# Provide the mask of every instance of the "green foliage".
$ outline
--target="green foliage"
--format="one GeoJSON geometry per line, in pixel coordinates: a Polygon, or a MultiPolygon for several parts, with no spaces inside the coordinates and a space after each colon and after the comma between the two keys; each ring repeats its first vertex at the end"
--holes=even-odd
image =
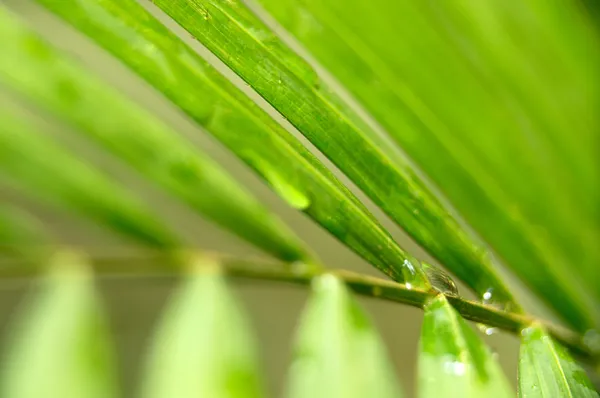
{"type": "Polygon", "coordinates": [[[94,291],[93,278],[89,268],[78,255],[71,253],[61,253],[52,260],[46,277],[41,280],[34,295],[14,326],[14,337],[0,379],[0,396],[8,398],[34,398],[38,397],[59,398],[78,398],[82,397],[101,398],[117,396],[116,369],[106,321],[100,305],[94,291]]]}
{"type": "MultiPolygon", "coordinates": [[[[207,155],[167,124],[86,70],[78,61],[39,35],[0,4],[0,86],[15,102],[0,108],[0,182],[38,201],[50,203],[134,239],[160,255],[164,272],[183,274],[148,347],[140,391],[142,397],[264,397],[256,346],[244,312],[227,285],[229,276],[311,285],[311,294],[300,322],[288,373],[287,397],[399,397],[403,394],[381,338],[352,295],[359,294],[420,307],[424,312],[418,369],[418,396],[506,397],[514,394],[494,355],[464,319],[487,324],[520,335],[519,390],[520,397],[598,397],[577,358],[595,365],[600,359],[597,339],[600,322],[600,251],[598,135],[600,124],[595,110],[600,104],[600,41],[591,20],[575,0],[469,1],[258,0],[266,10],[234,0],[154,0],[156,13],[165,12],[251,86],[395,222],[481,298],[478,303],[461,297],[451,276],[410,256],[316,156],[240,89],[135,0],[35,0],[127,66],[237,156],[293,208],[304,213],[394,281],[327,269],[295,233],[207,155]],[[241,237],[278,261],[238,259],[187,252],[183,238],[152,210],[141,195],[93,165],[64,142],[47,134],[38,113],[66,126],[85,141],[130,168],[191,209],[241,237]],[[499,276],[491,250],[569,325],[557,325],[531,316],[517,302],[512,288],[499,276]],[[357,108],[340,87],[319,72],[323,66],[358,100],[357,108]],[[281,27],[293,35],[315,60],[300,56],[281,27]]],[[[94,272],[106,273],[101,264],[55,246],[64,244],[51,228],[15,206],[0,203],[0,253],[22,261],[15,274],[44,271],[38,292],[11,331],[14,342],[1,360],[0,393],[6,398],[51,397],[119,397],[109,335],[93,285],[94,272]]]]}
{"type": "Polygon", "coordinates": [[[364,123],[357,122],[360,118],[336,96],[323,86],[312,69],[274,36],[266,26],[237,0],[157,0],[153,1],[236,72],[284,116],[384,211],[418,242],[482,296],[488,289],[494,289],[498,303],[519,309],[511,295],[487,263],[485,252],[460,225],[421,180],[416,172],[405,159],[397,155],[388,155],[385,142],[374,143],[382,140],[364,123]]]}
{"type": "Polygon", "coordinates": [[[327,229],[335,236],[368,261],[396,280],[403,280],[421,272],[416,265],[407,267],[405,262],[415,263],[415,259],[401,249],[358,200],[302,145],[224,77],[142,8],[134,0],[84,1],[65,1],[39,0],[43,5],[60,15],[128,65],[177,105],[195,121],[222,142],[266,180],[277,193],[293,207],[304,212],[327,229]]]}
{"type": "Polygon", "coordinates": [[[521,349],[519,364],[519,398],[570,397],[592,398],[599,396],[591,384],[584,371],[574,360],[564,347],[551,339],[541,327],[535,325],[522,330],[521,349]]]}
{"type": "Polygon", "coordinates": [[[306,306],[299,328],[289,372],[286,397],[293,398],[328,397],[335,398],[349,398],[371,396],[384,398],[401,397],[401,390],[393,373],[382,342],[367,316],[354,300],[341,280],[329,274],[313,279],[312,286],[312,294],[306,306]]]}
{"type": "MultiPolygon", "coordinates": [[[[597,183],[600,169],[596,148],[600,145],[597,109],[600,104],[600,43],[590,27],[590,21],[578,9],[577,1],[528,0],[517,2],[498,0],[395,1],[383,0],[258,0],[268,12],[301,42],[348,89],[447,196],[458,210],[514,272],[527,283],[565,319],[581,330],[600,325],[597,299],[600,292],[598,203],[600,199],[597,183]]],[[[463,264],[443,263],[482,296],[488,287],[477,282],[478,271],[463,264]]]]}
{"type": "Polygon", "coordinates": [[[164,314],[151,346],[141,394],[142,398],[164,398],[175,397],[256,398],[262,396],[254,342],[248,328],[247,322],[238,303],[227,288],[216,264],[210,264],[210,260],[199,259],[191,265],[191,269],[164,314]]]}
{"type": "Polygon", "coordinates": [[[440,295],[430,300],[425,306],[420,347],[419,370],[419,397],[426,397],[500,397],[510,397],[514,394],[499,365],[483,342],[451,306],[444,296],[440,295]]]}

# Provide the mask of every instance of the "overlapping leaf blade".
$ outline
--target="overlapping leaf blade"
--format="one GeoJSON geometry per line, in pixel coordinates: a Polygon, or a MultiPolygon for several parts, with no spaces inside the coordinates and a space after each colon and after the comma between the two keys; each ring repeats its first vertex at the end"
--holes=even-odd
{"type": "Polygon", "coordinates": [[[257,398],[263,396],[254,342],[244,315],[236,299],[229,290],[224,279],[209,260],[198,260],[190,274],[185,277],[166,309],[156,331],[150,350],[143,382],[141,396],[145,398],[168,398],[173,397],[188,398],[203,397],[226,398],[257,398]]]}
{"type": "MultiPolygon", "coordinates": [[[[311,217],[361,256],[396,280],[402,281],[408,278],[417,278],[411,283],[422,282],[422,272],[416,260],[403,251],[359,202],[310,152],[231,83],[169,31],[133,0],[84,0],[74,1],[36,0],[62,17],[119,58],[160,91],[261,175],[285,200],[311,217]]],[[[189,16],[200,17],[195,12],[189,16]]]]}
{"type": "Polygon", "coordinates": [[[345,85],[447,195],[456,207],[517,273],[574,326],[584,329],[600,323],[592,296],[598,292],[598,240],[600,228],[598,213],[598,159],[594,152],[600,140],[594,109],[598,107],[600,54],[596,38],[573,2],[523,1],[517,7],[502,1],[377,1],[260,0],[261,4],[345,85]]]}
{"type": "Polygon", "coordinates": [[[493,289],[500,304],[511,304],[516,309],[511,295],[490,266],[485,251],[453,217],[445,207],[422,182],[408,162],[396,155],[383,138],[373,131],[319,80],[315,72],[288,48],[238,0],[157,0],[153,1],[229,66],[269,102],[367,194],[374,202],[424,247],[480,294],[493,289]]]}
{"type": "Polygon", "coordinates": [[[556,397],[575,398],[573,397],[588,398],[599,397],[599,395],[592,385],[584,370],[578,365],[565,348],[555,341],[540,327],[535,325],[522,330],[522,335],[519,362],[519,398],[535,398],[556,397]]]}
{"type": "Polygon", "coordinates": [[[452,307],[443,296],[439,295],[426,304],[420,344],[419,365],[419,397],[431,397],[508,397],[515,396],[499,365],[483,342],[452,307]]]}
{"type": "MultiPolygon", "coordinates": [[[[37,199],[50,202],[60,207],[75,211],[115,230],[151,246],[162,248],[175,248],[179,243],[174,234],[161,222],[155,218],[152,212],[145,205],[134,197],[126,189],[110,180],[107,176],[86,164],[64,149],[48,136],[39,131],[39,127],[33,121],[22,115],[18,115],[16,107],[0,108],[0,173],[18,187],[37,199]]],[[[5,25],[0,24],[0,30],[5,25]]]]}
{"type": "Polygon", "coordinates": [[[28,100],[49,110],[129,163],[151,179],[156,181],[198,211],[247,240],[287,261],[300,261],[311,262],[308,251],[286,226],[252,197],[214,162],[158,120],[79,68],[60,53],[18,24],[9,15],[1,14],[2,22],[2,33],[5,38],[0,46],[3,55],[0,61],[0,82],[25,96],[28,100]],[[96,117],[101,109],[102,117],[96,117]]]}
{"type": "Polygon", "coordinates": [[[39,248],[40,246],[49,244],[51,237],[48,231],[41,225],[40,221],[27,212],[20,208],[2,203],[0,206],[0,255],[6,255],[20,257],[29,257],[32,251],[39,248]]]}
{"type": "Polygon", "coordinates": [[[71,254],[63,253],[56,256],[47,276],[42,279],[33,299],[20,315],[19,321],[12,329],[12,342],[3,360],[3,371],[0,381],[0,396],[8,398],[79,398],[83,397],[98,398],[117,397],[118,393],[112,350],[105,318],[94,291],[93,280],[81,259],[71,254]]]}
{"type": "Polygon", "coordinates": [[[314,280],[312,293],[303,314],[294,348],[293,359],[289,372],[286,396],[290,398],[354,398],[370,396],[384,398],[401,397],[402,393],[382,341],[368,318],[351,296],[342,282],[332,275],[324,275],[314,280]]]}

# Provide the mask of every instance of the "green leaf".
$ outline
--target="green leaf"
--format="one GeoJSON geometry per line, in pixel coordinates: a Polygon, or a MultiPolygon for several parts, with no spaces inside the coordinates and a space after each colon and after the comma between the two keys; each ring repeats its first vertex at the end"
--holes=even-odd
{"type": "Polygon", "coordinates": [[[148,359],[142,390],[142,398],[190,398],[203,397],[226,398],[249,398],[262,396],[262,388],[257,367],[256,350],[247,322],[238,302],[229,290],[215,265],[205,260],[199,260],[190,274],[183,281],[166,309],[154,337],[148,359]]]}
{"type": "Polygon", "coordinates": [[[302,317],[294,350],[293,359],[289,372],[286,397],[291,398],[346,398],[373,397],[384,398],[401,397],[402,393],[391,362],[387,356],[385,347],[377,332],[366,315],[351,296],[348,290],[337,277],[327,274],[314,279],[312,283],[313,290],[302,317]]]}
{"type": "MultiPolygon", "coordinates": [[[[365,259],[396,280],[423,283],[424,277],[417,261],[402,250],[357,199],[308,150],[245,95],[133,0],[36,0],[41,4],[62,17],[121,60],[178,106],[194,120],[217,138],[265,179],[277,193],[291,205],[307,214],[365,259]]],[[[193,10],[189,10],[189,18],[203,18],[193,10]]],[[[253,65],[251,58],[248,65],[253,65]]]]}
{"type": "MultiPolygon", "coordinates": [[[[504,1],[485,1],[453,0],[449,1],[335,0],[259,0],[269,13],[301,42],[359,101],[442,190],[465,218],[522,279],[528,283],[568,321],[582,330],[600,323],[597,310],[600,277],[597,265],[600,259],[597,185],[600,169],[596,149],[599,145],[597,109],[600,101],[600,55],[598,41],[573,1],[521,0],[517,7],[504,1]]],[[[450,270],[481,294],[483,287],[474,283],[469,273],[475,268],[443,262],[450,270]]]]}
{"type": "Polygon", "coordinates": [[[214,221],[265,250],[286,260],[312,262],[307,250],[289,229],[238,184],[215,163],[174,131],[99,80],[92,77],[62,54],[18,23],[14,18],[0,10],[0,34],[5,38],[0,45],[0,83],[23,95],[28,100],[50,111],[60,118],[74,125],[80,133],[93,139],[191,206],[214,221]]]}
{"type": "Polygon", "coordinates": [[[34,296],[20,314],[19,322],[11,330],[11,344],[2,362],[4,367],[0,380],[0,396],[7,398],[37,398],[41,397],[56,398],[106,398],[118,396],[114,361],[105,318],[94,291],[93,281],[85,264],[78,256],[68,253],[62,253],[53,258],[48,275],[41,280],[34,296]]]}
{"type": "MultiPolygon", "coordinates": [[[[0,112],[0,173],[15,185],[37,199],[50,202],[69,210],[73,210],[115,230],[150,245],[162,248],[172,248],[177,246],[176,237],[159,221],[154,218],[151,211],[121,186],[114,183],[107,176],[92,168],[61,147],[47,135],[43,134],[29,116],[17,114],[15,107],[1,107],[0,112]]],[[[7,26],[0,8],[0,32],[7,26]]]]}
{"type": "Polygon", "coordinates": [[[435,397],[512,397],[514,394],[498,363],[493,357],[491,352],[483,342],[452,307],[443,295],[438,295],[426,304],[420,344],[419,363],[418,367],[419,377],[419,396],[424,398],[435,397]]]}
{"type": "Polygon", "coordinates": [[[52,240],[51,236],[38,219],[22,209],[16,206],[0,203],[0,255],[10,255],[23,258],[29,258],[30,252],[39,249],[41,245],[48,245],[52,240]]]}
{"type": "Polygon", "coordinates": [[[187,30],[246,81],[297,128],[307,138],[335,164],[388,215],[420,244],[480,294],[493,288],[499,305],[509,304],[518,309],[511,295],[490,266],[485,251],[453,217],[448,210],[425,185],[410,164],[393,150],[388,142],[373,131],[319,80],[315,72],[290,50],[255,16],[239,0],[154,0],[156,4],[187,30]]]}
{"type": "Polygon", "coordinates": [[[561,397],[576,398],[597,397],[600,395],[595,390],[585,372],[569,354],[565,348],[555,341],[540,327],[535,325],[522,330],[522,334],[519,362],[519,397],[527,398],[561,397]]]}

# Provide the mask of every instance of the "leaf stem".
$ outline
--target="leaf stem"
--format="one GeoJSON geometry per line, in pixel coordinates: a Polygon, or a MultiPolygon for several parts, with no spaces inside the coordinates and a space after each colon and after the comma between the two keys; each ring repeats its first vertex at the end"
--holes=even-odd
{"type": "MultiPolygon", "coordinates": [[[[303,285],[310,285],[313,278],[324,273],[331,273],[344,281],[349,288],[359,295],[396,302],[422,308],[431,299],[441,293],[435,290],[424,290],[416,287],[346,270],[326,269],[316,269],[304,264],[288,264],[271,260],[244,258],[215,253],[180,252],[168,255],[158,252],[132,255],[131,254],[115,256],[93,256],[91,263],[97,275],[101,278],[131,276],[174,276],[181,273],[182,267],[187,272],[198,268],[190,265],[196,263],[195,259],[209,257],[214,257],[220,265],[223,273],[233,278],[281,282],[303,285]]],[[[578,333],[559,325],[527,315],[513,313],[451,294],[445,294],[448,301],[465,319],[501,329],[520,336],[520,331],[534,324],[542,325],[553,338],[566,347],[576,356],[585,362],[596,363],[600,362],[600,352],[595,351],[585,344],[582,336],[578,333]]],[[[14,264],[3,264],[0,268],[0,282],[37,275],[37,269],[15,260],[14,264]]]]}

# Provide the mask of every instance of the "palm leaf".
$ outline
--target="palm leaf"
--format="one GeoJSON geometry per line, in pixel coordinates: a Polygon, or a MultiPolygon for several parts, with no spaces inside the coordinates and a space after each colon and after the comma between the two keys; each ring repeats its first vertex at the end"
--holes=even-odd
{"type": "Polygon", "coordinates": [[[63,253],[54,258],[47,275],[40,282],[35,295],[12,330],[13,343],[4,361],[4,366],[0,382],[0,395],[7,398],[31,398],[38,397],[61,398],[78,398],[82,397],[103,398],[116,396],[118,389],[115,376],[112,349],[105,319],[94,291],[93,282],[86,265],[81,258],[71,253],[63,253]]]}
{"type": "Polygon", "coordinates": [[[407,161],[397,156],[388,155],[388,150],[382,149],[383,141],[363,123],[357,122],[359,118],[338,98],[325,87],[323,91],[314,71],[282,44],[263,23],[252,14],[238,0],[186,0],[168,1],[156,0],[156,4],[187,30],[245,80],[335,164],[383,210],[418,242],[480,294],[491,288],[495,291],[499,303],[519,309],[511,295],[490,267],[483,248],[477,244],[421,180],[407,161]],[[243,59],[235,54],[244,54],[243,59]]]}
{"type": "MultiPolygon", "coordinates": [[[[598,145],[598,122],[592,110],[598,106],[598,52],[592,50],[599,42],[574,2],[523,1],[517,7],[502,1],[473,2],[469,1],[420,2],[379,0],[367,3],[362,1],[260,0],[261,4],[346,86],[445,193],[455,206],[517,274],[572,325],[584,329],[599,324],[597,305],[599,252],[597,242],[600,232],[597,214],[598,191],[594,188],[599,169],[595,149],[598,145]]],[[[463,280],[464,274],[451,268],[463,280]]]]}
{"type": "Polygon", "coordinates": [[[0,82],[22,94],[30,101],[47,109],[78,128],[79,132],[93,139],[200,212],[249,241],[285,260],[312,262],[307,251],[291,232],[210,159],[163,124],[69,61],[60,53],[18,24],[6,14],[0,14],[2,21],[2,34],[7,40],[1,45],[4,56],[0,62],[0,82]],[[93,118],[98,109],[102,109],[103,118],[93,118]]]}
{"type": "Polygon", "coordinates": [[[590,382],[585,372],[574,360],[564,347],[552,340],[540,326],[536,325],[522,330],[521,347],[519,361],[519,397],[526,398],[565,397],[595,397],[599,396],[590,382]]]}
{"type": "Polygon", "coordinates": [[[264,178],[279,195],[295,208],[302,210],[356,252],[394,279],[416,278],[421,283],[424,278],[416,260],[399,247],[360,202],[298,141],[278,125],[246,96],[169,31],[133,0],[98,2],[94,0],[72,1],[37,0],[81,30],[132,68],[233,151],[264,178]]]}
{"type": "MultiPolygon", "coordinates": [[[[148,208],[123,187],[113,182],[105,175],[81,161],[56,143],[51,137],[44,135],[30,118],[17,117],[15,112],[3,107],[0,111],[0,163],[2,172],[17,188],[22,189],[41,200],[47,201],[67,209],[71,209],[115,230],[151,246],[162,248],[176,248],[178,238],[161,223],[148,208]]],[[[11,26],[3,20],[0,29],[11,26]]]]}
{"type": "Polygon", "coordinates": [[[199,259],[190,265],[191,269],[166,309],[151,346],[142,387],[142,397],[146,398],[191,397],[240,398],[256,398],[262,396],[254,343],[239,305],[218,273],[218,266],[207,259],[199,259]]]}
{"type": "Polygon", "coordinates": [[[492,397],[510,397],[514,394],[499,365],[483,342],[457,313],[443,296],[439,295],[428,302],[425,307],[425,312],[420,343],[419,370],[419,397],[479,397],[483,396],[492,397]]]}
{"type": "Polygon", "coordinates": [[[22,312],[0,376],[0,395],[14,398],[33,396],[116,396],[115,369],[102,312],[90,276],[167,275],[184,271],[150,342],[140,391],[143,397],[263,397],[257,349],[244,313],[228,284],[229,279],[257,279],[311,286],[311,294],[299,324],[286,386],[287,397],[399,397],[403,395],[382,339],[352,294],[410,305],[424,310],[418,369],[418,396],[511,396],[513,392],[494,355],[465,320],[481,323],[521,336],[519,396],[598,396],[576,358],[594,367],[600,357],[596,312],[600,227],[597,216],[597,119],[592,113],[599,100],[597,32],[573,0],[526,0],[514,7],[499,1],[398,2],[375,0],[371,6],[360,1],[260,0],[276,19],[339,79],[388,132],[376,127],[333,81],[321,81],[321,66],[298,55],[289,36],[258,7],[233,0],[155,0],[156,4],[250,84],[380,207],[482,298],[474,302],[462,296],[451,277],[440,269],[421,263],[404,251],[350,191],[308,149],[217,70],[165,26],[159,9],[129,0],[35,0],[117,57],[252,168],[291,206],[303,212],[396,282],[341,270],[327,270],[294,233],[206,155],[169,126],[86,71],[82,65],[46,41],[0,5],[0,87],[8,91],[9,104],[0,108],[0,184],[86,217],[154,248],[134,258],[122,258],[109,251],[87,263],[80,256],[52,246],[64,242],[52,225],[38,222],[26,204],[0,205],[0,270],[3,277],[27,278],[50,266],[37,296],[22,312]],[[130,189],[112,178],[45,131],[50,128],[34,112],[68,126],[69,133],[130,167],[187,206],[278,258],[259,260],[181,250],[185,240],[130,189]],[[486,248],[425,179],[430,176],[462,214],[515,271],[571,325],[571,329],[526,313],[514,302],[512,289],[499,278],[486,248]],[[427,174],[425,178],[401,152],[405,150],[427,174]]]}
{"type": "Polygon", "coordinates": [[[342,282],[333,275],[327,274],[312,281],[312,294],[303,314],[289,372],[286,396],[290,398],[303,398],[316,397],[345,398],[372,396],[386,398],[401,397],[401,390],[393,373],[382,342],[366,315],[350,295],[342,282]]]}

